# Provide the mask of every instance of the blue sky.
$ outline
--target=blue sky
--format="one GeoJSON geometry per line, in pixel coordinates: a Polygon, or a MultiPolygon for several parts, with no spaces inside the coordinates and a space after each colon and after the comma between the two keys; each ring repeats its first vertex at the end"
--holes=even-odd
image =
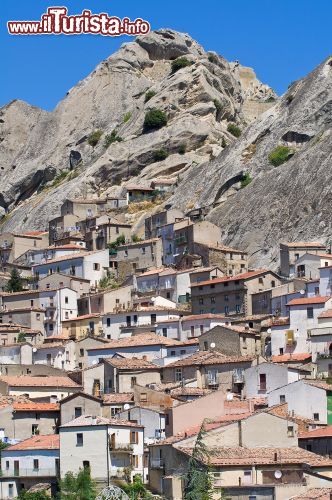
{"type": "Polygon", "coordinates": [[[0,93],[0,107],[13,99],[18,98],[51,111],[70,88],[92,71],[97,64],[115,51],[125,41],[130,41],[130,37],[115,38],[89,35],[65,36],[10,36],[7,32],[6,21],[11,20],[38,20],[48,6],[66,5],[70,14],[78,14],[86,7],[95,13],[106,12],[113,16],[134,18],[140,17],[149,21],[153,29],[168,27],[188,33],[207,50],[215,50],[229,60],[238,60],[244,65],[253,67],[261,80],[269,84],[280,94],[286,90],[289,83],[305,75],[331,53],[331,32],[332,2],[328,0],[212,0],[197,1],[193,0],[142,1],[70,0],[61,2],[40,0],[0,0],[0,72],[1,76],[0,93]]]}

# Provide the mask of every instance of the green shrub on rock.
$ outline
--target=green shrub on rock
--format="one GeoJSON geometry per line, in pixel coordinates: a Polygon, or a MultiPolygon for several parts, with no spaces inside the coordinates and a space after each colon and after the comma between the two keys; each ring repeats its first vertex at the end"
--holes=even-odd
{"type": "Polygon", "coordinates": [[[292,156],[293,152],[289,147],[280,145],[276,147],[273,151],[271,151],[268,157],[269,161],[272,165],[276,167],[279,166],[289,160],[290,157],[292,156]]]}
{"type": "Polygon", "coordinates": [[[153,130],[161,128],[167,124],[167,117],[165,113],[159,109],[155,108],[153,108],[146,113],[144,121],[144,130],[147,131],[153,130]]]}

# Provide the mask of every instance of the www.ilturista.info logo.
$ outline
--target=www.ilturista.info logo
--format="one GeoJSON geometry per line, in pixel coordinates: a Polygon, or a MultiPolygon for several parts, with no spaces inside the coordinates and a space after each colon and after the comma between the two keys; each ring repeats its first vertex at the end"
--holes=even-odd
{"type": "Polygon", "coordinates": [[[128,18],[121,19],[114,16],[110,16],[106,13],[93,14],[90,10],[84,9],[80,15],[68,15],[68,9],[65,7],[49,7],[46,13],[42,15],[40,21],[7,21],[8,32],[13,35],[41,35],[64,34],[68,35],[81,34],[91,34],[109,36],[132,35],[148,34],[150,30],[150,24],[146,21],[140,18],[136,19],[132,21],[128,18]]]}

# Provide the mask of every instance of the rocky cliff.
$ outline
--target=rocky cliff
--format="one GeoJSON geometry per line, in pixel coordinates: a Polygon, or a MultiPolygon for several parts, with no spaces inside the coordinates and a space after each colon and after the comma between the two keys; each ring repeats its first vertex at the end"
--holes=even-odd
{"type": "Polygon", "coordinates": [[[184,209],[194,206],[208,206],[208,218],[223,227],[225,242],[247,248],[263,263],[275,259],[275,249],[280,238],[328,238],[331,233],[331,171],[329,165],[331,150],[331,63],[326,61],[304,79],[293,84],[282,99],[278,99],[272,89],[258,81],[252,69],[228,62],[214,52],[206,52],[190,36],[170,30],[160,30],[123,45],[120,50],[101,63],[88,77],[71,89],[52,113],[40,110],[20,101],[13,101],[0,110],[0,215],[6,213],[0,230],[28,230],[45,228],[49,219],[58,215],[59,208],[65,197],[90,196],[119,192],[127,182],[145,184],[158,177],[177,177],[179,185],[170,203],[184,209]],[[167,125],[160,129],[146,132],[143,125],[146,112],[155,107],[167,115],[167,125]],[[289,146],[291,158],[279,167],[272,166],[267,157],[277,145],[289,146]],[[160,161],[156,154],[161,150],[167,155],[160,161]],[[243,132],[240,138],[234,137],[234,128],[243,132]],[[98,140],[94,144],[90,135],[97,131],[98,140]],[[173,61],[180,58],[183,64],[175,68],[173,61]],[[244,178],[250,184],[240,190],[244,178]]]}

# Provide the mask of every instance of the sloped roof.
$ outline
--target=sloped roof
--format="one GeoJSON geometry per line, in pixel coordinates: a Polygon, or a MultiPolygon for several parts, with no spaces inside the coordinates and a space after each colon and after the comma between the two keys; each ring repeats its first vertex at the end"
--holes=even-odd
{"type": "Polygon", "coordinates": [[[332,298],[329,296],[322,296],[324,297],[317,296],[313,296],[315,297],[310,297],[296,298],[291,300],[291,301],[286,304],[287,306],[304,305],[319,304],[323,304],[332,298]]]}
{"type": "Polygon", "coordinates": [[[112,357],[114,358],[107,358],[106,361],[116,368],[121,369],[128,369],[155,370],[160,370],[161,367],[148,361],[143,359],[133,358],[118,358],[112,357]]]}
{"type": "Polygon", "coordinates": [[[0,381],[6,382],[9,386],[22,387],[67,387],[78,388],[81,386],[75,382],[67,376],[38,376],[23,375],[19,376],[0,376],[0,381]]]}
{"type": "Polygon", "coordinates": [[[99,416],[83,415],[61,426],[62,428],[82,426],[101,426],[103,425],[122,426],[139,428],[144,427],[136,423],[127,420],[114,418],[110,419],[99,416]]]}
{"type": "Polygon", "coordinates": [[[230,276],[212,279],[192,284],[191,287],[195,287],[207,285],[212,284],[235,281],[239,281],[254,278],[259,276],[263,274],[270,273],[274,274],[273,272],[268,269],[258,269],[260,270],[251,271],[233,276],[230,276]]]}
{"type": "Polygon", "coordinates": [[[59,411],[61,406],[57,403],[40,403],[31,401],[31,402],[24,403],[18,402],[14,402],[12,405],[14,410],[17,411],[48,411],[46,412],[53,411],[59,411]]]}
{"type": "Polygon", "coordinates": [[[219,352],[215,351],[198,351],[190,356],[172,363],[168,364],[165,368],[171,368],[187,366],[200,365],[212,365],[234,363],[249,362],[253,361],[254,357],[252,356],[227,356],[219,352]]]}
{"type": "Polygon", "coordinates": [[[103,397],[103,404],[120,404],[132,402],[134,401],[134,394],[132,393],[112,393],[110,394],[104,394],[103,397]]]}
{"type": "Polygon", "coordinates": [[[22,441],[19,443],[10,446],[6,448],[6,452],[10,451],[29,450],[34,450],[41,449],[39,450],[59,449],[60,444],[59,435],[57,434],[50,435],[38,435],[22,441]]]}
{"type": "Polygon", "coordinates": [[[111,340],[106,344],[102,346],[96,347],[92,347],[86,350],[88,351],[108,349],[113,349],[129,347],[136,347],[150,345],[178,346],[184,345],[184,343],[176,340],[161,336],[151,332],[135,335],[118,340],[111,340]]]}
{"type": "Polygon", "coordinates": [[[309,353],[288,353],[290,354],[276,355],[271,357],[271,361],[274,363],[285,363],[294,361],[295,362],[307,361],[307,360],[311,359],[311,354],[309,353]]]}
{"type": "Polygon", "coordinates": [[[321,427],[299,434],[299,439],[306,439],[321,438],[332,437],[332,425],[330,425],[325,427],[321,427]]]}
{"type": "Polygon", "coordinates": [[[290,500],[331,500],[332,496],[332,488],[312,488],[298,495],[291,497],[290,500]]]}

